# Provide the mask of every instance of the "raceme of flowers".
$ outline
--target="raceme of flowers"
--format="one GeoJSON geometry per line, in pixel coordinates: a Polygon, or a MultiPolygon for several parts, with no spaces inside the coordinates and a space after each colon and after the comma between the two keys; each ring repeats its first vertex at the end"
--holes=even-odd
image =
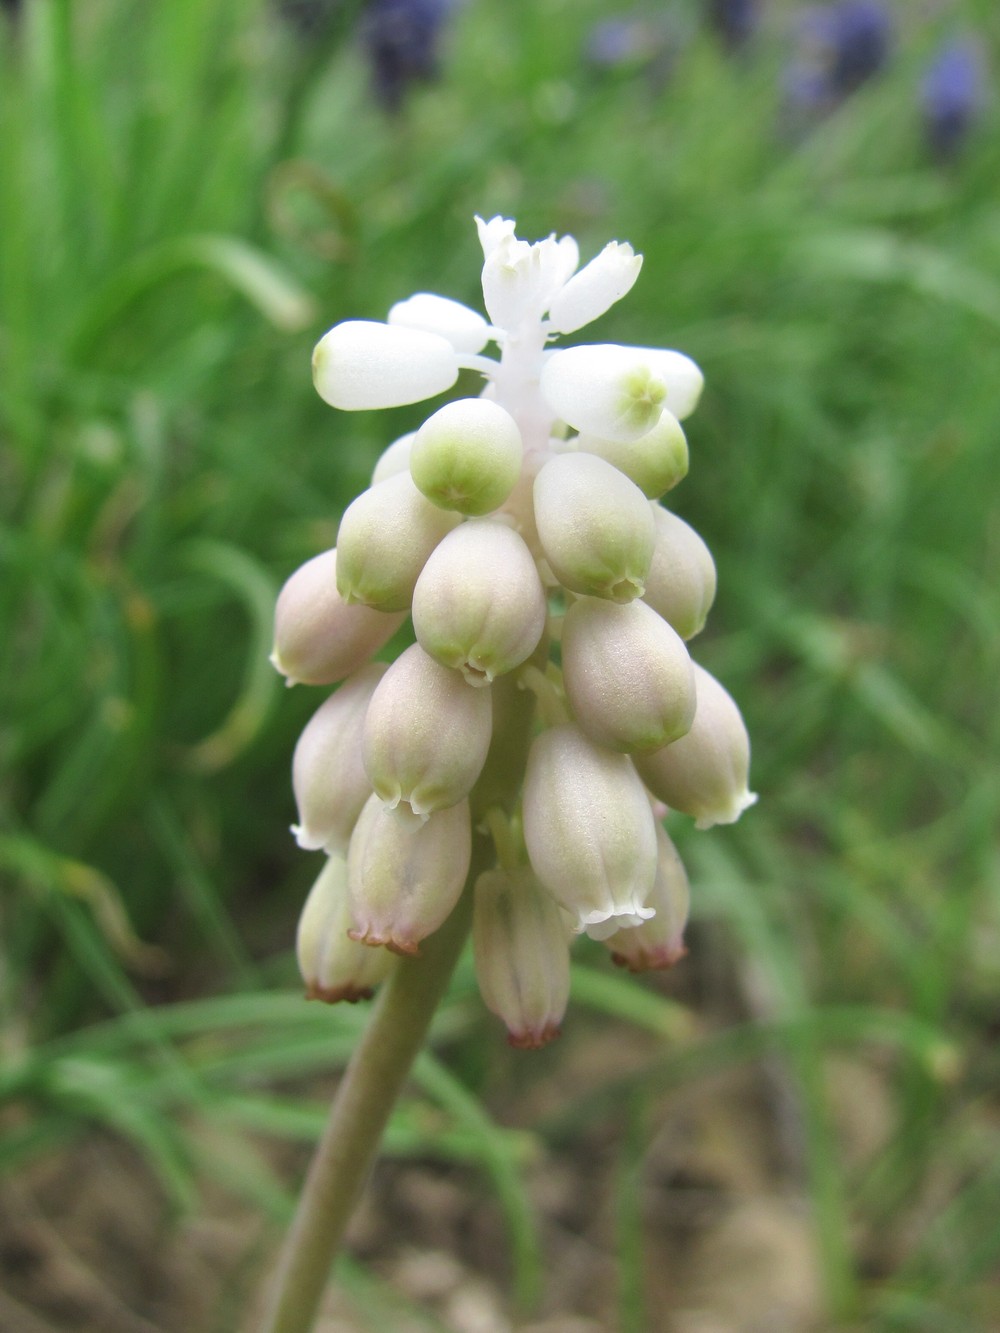
{"type": "Polygon", "coordinates": [[[632,288],[643,262],[629,245],[612,242],[582,269],[573,237],[520,241],[511,220],[477,221],[484,257],[482,284],[487,318],[446,297],[421,292],[393,306],[385,323],[352,319],[329,330],[313,352],[314,383],[325,401],[346,412],[408,404],[444,393],[469,369],[486,381],[481,394],[447,402],[383,452],[369,486],[344,512],[336,548],[317,555],[290,576],[277,601],[274,664],[290,684],[339,685],[306,725],[292,761],[299,844],[328,858],[300,917],[297,952],[309,995],[331,1001],[367,996],[401,955],[413,955],[453,911],[469,876],[474,829],[490,835],[496,862],[474,884],[473,945],[480,990],[517,1047],[536,1048],[558,1033],[569,995],[569,944],[581,931],[604,942],[616,962],[635,971],[672,965],[682,954],[689,893],[684,867],[661,821],[668,807],[693,817],[700,828],[733,821],[756,799],[748,790],[749,741],[738,707],[720,683],[692,661],[686,644],[702,627],[715,595],[715,563],[699,534],[658,501],[688,472],[688,448],[681,421],[695,409],[703,383],[698,366],[679,351],[601,343],[552,346],[602,315],[632,288]],[[417,641],[389,665],[372,659],[410,615],[417,641]]]}

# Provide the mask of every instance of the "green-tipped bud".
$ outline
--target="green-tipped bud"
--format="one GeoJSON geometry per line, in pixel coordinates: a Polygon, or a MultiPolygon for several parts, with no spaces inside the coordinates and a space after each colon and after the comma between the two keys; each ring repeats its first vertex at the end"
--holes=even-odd
{"type": "Polygon", "coordinates": [[[626,442],[639,439],[655,426],[664,407],[680,421],[696,407],[703,383],[701,372],[691,359],[673,350],[619,346],[614,344],[584,344],[550,353],[540,375],[540,389],[551,410],[569,426],[602,439],[626,442]]]}
{"type": "Polygon", "coordinates": [[[652,556],[654,539],[653,517],[647,501],[637,486],[605,460],[586,453],[570,453],[551,457],[537,474],[534,486],[534,508],[539,541],[554,575],[566,588],[578,593],[625,603],[642,596],[652,556]]]}
{"type": "Polygon", "coordinates": [[[545,594],[533,559],[521,536],[502,522],[483,519],[466,521],[447,535],[432,553],[418,579],[413,595],[412,612],[416,638],[424,650],[446,666],[460,671],[471,685],[486,684],[525,661],[537,647],[546,624],[547,608],[545,594]]]}
{"type": "Polygon", "coordinates": [[[329,858],[308,896],[299,920],[296,945],[299,967],[306,989],[307,998],[332,1003],[340,1001],[354,1002],[372,997],[376,986],[385,979],[396,961],[388,950],[367,948],[348,937],[348,930],[352,927],[351,908],[347,887],[347,863],[342,855],[334,855],[329,858]]]}
{"type": "Polygon", "coordinates": [[[420,942],[440,927],[458,901],[469,870],[471,855],[471,822],[467,800],[436,813],[423,823],[398,820],[374,794],[364,807],[353,834],[348,852],[348,882],[353,923],[350,938],[366,945],[384,945],[397,954],[418,954],[420,942]]]}
{"type": "Polygon", "coordinates": [[[374,692],[368,708],[363,731],[364,768],[377,795],[392,811],[401,805],[423,820],[433,811],[453,806],[469,794],[483,767],[491,738],[492,710],[490,690],[471,687],[458,672],[443,666],[414,643],[390,667],[374,692]]]}
{"type": "Polygon", "coordinates": [[[562,662],[566,695],[580,726],[594,742],[617,751],[638,752],[659,749],[689,731],[695,714],[695,686],[693,665],[681,638],[656,612],[639,600],[623,605],[592,598],[581,598],[567,609],[562,630],[562,662]]]}
{"type": "Polygon", "coordinates": [[[332,549],[313,558],[292,574],[281,590],[275,611],[275,639],[271,662],[290,684],[333,684],[343,679],[361,666],[390,639],[405,619],[405,614],[388,614],[364,605],[346,604],[337,587],[338,551],[332,549]]]}
{"type": "Polygon", "coordinates": [[[410,470],[416,486],[430,500],[445,509],[476,516],[493,512],[508,498],[519,474],[523,453],[521,434],[513,417],[496,403],[484,398],[467,398],[448,403],[432,415],[416,433],[410,453],[410,470]]]}
{"type": "Polygon", "coordinates": [[[408,472],[401,472],[375,484],[356,498],[343,515],[338,536],[337,588],[347,603],[359,603],[384,611],[408,610],[417,577],[435,545],[461,520],[457,514],[450,513],[429,502],[417,489],[408,472]]]}
{"type": "Polygon", "coordinates": [[[671,967],[686,954],[683,936],[690,908],[690,890],[686,871],[675,846],[662,826],[657,826],[658,861],[655,882],[645,905],[655,910],[655,916],[635,927],[618,931],[604,941],[616,965],[626,967],[634,973],[671,967]]]}
{"type": "Polygon", "coordinates": [[[401,406],[434,396],[451,387],[458,377],[458,358],[453,344],[438,334],[418,329],[369,321],[354,320],[340,323],[327,332],[315,347],[312,359],[313,380],[318,393],[329,405],[345,410],[362,410],[401,406]]]}
{"type": "Polygon", "coordinates": [[[607,440],[582,432],[574,442],[579,450],[601,457],[623,472],[651,499],[657,499],[680,482],[688,474],[689,452],[684,430],[671,412],[663,411],[653,428],[637,440],[626,442],[607,440]]]}
{"type": "Polygon", "coordinates": [[[543,732],[532,742],[526,769],[523,803],[524,838],[531,864],[543,885],[591,937],[603,938],[621,927],[635,925],[653,915],[644,904],[655,878],[657,852],[655,820],[645,791],[629,758],[594,745],[575,725],[562,725],[543,732]]]}
{"type": "Polygon", "coordinates": [[[696,710],[693,724],[687,735],[662,749],[636,759],[636,766],[651,792],[670,807],[695,818],[699,829],[735,822],[744,810],[756,802],[757,796],[748,790],[750,751],[749,738],[738,707],[726,690],[709,672],[695,664],[696,710]]]}
{"type": "Polygon", "coordinates": [[[372,789],[363,765],[362,738],[365,717],[373,692],[387,669],[384,663],[369,663],[347,679],[335,693],[318,709],[304,729],[296,746],[293,759],[293,787],[300,821],[292,830],[301,848],[308,850],[323,848],[331,853],[346,850],[354,824],[372,789]]]}
{"type": "Polygon", "coordinates": [[[371,477],[371,485],[375,486],[380,482],[399,473],[409,471],[410,454],[415,432],[408,432],[391,443],[382,453],[377,461],[371,477]]]}
{"type": "Polygon", "coordinates": [[[683,639],[690,639],[700,632],[704,625],[714,600],[716,589],[716,571],[714,561],[706,544],[696,531],[681,518],[659,505],[651,505],[655,527],[655,538],[652,561],[642,599],[671,624],[683,639]]]}
{"type": "Polygon", "coordinates": [[[569,947],[571,932],[561,908],[527,869],[513,876],[500,869],[481,874],[476,882],[472,933],[476,974],[485,1005],[507,1025],[509,1044],[520,1049],[538,1049],[558,1035],[570,992],[569,947]]]}

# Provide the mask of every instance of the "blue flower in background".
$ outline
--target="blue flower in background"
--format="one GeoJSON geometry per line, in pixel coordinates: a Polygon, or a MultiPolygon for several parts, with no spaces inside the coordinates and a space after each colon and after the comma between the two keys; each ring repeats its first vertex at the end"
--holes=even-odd
{"type": "Polygon", "coordinates": [[[707,13],[710,24],[717,32],[726,46],[732,50],[740,49],[750,40],[758,24],[760,7],[759,0],[707,0],[707,13]]]}
{"type": "Polygon", "coordinates": [[[982,114],[985,104],[985,62],[980,44],[971,38],[956,39],[942,47],[927,70],[922,83],[920,99],[923,123],[927,141],[933,153],[942,160],[954,158],[961,149],[970,129],[982,114]]]}
{"type": "Polygon", "coordinates": [[[452,0],[372,0],[365,12],[361,29],[362,39],[369,57],[376,96],[389,111],[398,111],[412,83],[434,79],[438,71],[438,46],[443,25],[452,8],[452,0]]]}
{"type": "Polygon", "coordinates": [[[784,83],[788,109],[791,114],[807,121],[828,113],[885,67],[891,52],[893,33],[892,15],[888,8],[871,0],[844,0],[840,3],[813,8],[803,18],[800,26],[798,54],[786,70],[784,83]]]}
{"type": "Polygon", "coordinates": [[[805,17],[803,28],[806,38],[816,48],[831,93],[836,97],[843,97],[854,91],[883,69],[888,62],[893,34],[892,17],[887,7],[872,0],[843,0],[843,2],[815,9],[805,17]]]}

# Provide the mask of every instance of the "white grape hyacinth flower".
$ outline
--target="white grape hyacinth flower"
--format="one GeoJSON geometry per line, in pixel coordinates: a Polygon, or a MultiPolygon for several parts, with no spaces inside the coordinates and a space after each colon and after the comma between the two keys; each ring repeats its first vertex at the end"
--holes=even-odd
{"type": "Polygon", "coordinates": [[[475,963],[483,995],[521,1047],[541,1046],[556,1034],[568,996],[568,944],[573,931],[606,941],[614,960],[636,970],[673,964],[682,954],[689,888],[682,861],[661,820],[691,818],[698,828],[734,820],[756,799],[748,789],[749,740],[736,703],[684,646],[703,626],[715,595],[715,564],[701,536],[657,501],[685,478],[690,460],[684,421],[698,405],[704,376],[683,351],[573,338],[630,293],[644,262],[628,242],[611,241],[583,266],[574,237],[521,240],[512,218],[475,218],[483,256],[481,284],[485,314],[447,296],[422,290],[393,304],[385,321],[353,317],[330,328],[314,349],[313,376],[320,397],[341,411],[379,410],[441,398],[381,453],[369,487],[346,508],[333,549],[309,560],[288,580],[278,605],[273,662],[292,684],[340,685],[307,725],[294,760],[299,842],[332,857],[304,915],[299,947],[307,984],[324,998],[356,998],[392,969],[362,966],[365,953],[419,953],[419,942],[441,926],[463,894],[476,896],[475,963]],[[472,838],[491,839],[495,864],[467,883],[472,838]],[[407,619],[413,623],[391,666],[373,660],[407,619]]]}

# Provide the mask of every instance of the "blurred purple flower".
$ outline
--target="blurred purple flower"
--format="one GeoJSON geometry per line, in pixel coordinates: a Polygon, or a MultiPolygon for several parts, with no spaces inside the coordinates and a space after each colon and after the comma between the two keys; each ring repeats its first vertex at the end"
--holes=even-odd
{"type": "Polygon", "coordinates": [[[841,102],[884,68],[888,61],[892,43],[893,28],[890,10],[872,0],[843,0],[839,3],[815,7],[804,14],[799,27],[797,52],[784,77],[786,112],[800,128],[835,109],[841,102]]]}
{"type": "Polygon", "coordinates": [[[985,104],[985,62],[981,45],[971,37],[955,40],[942,47],[927,70],[921,86],[921,107],[924,128],[928,143],[933,153],[942,160],[954,158],[960,150],[970,130],[983,111],[985,104]]]}
{"type": "Polygon", "coordinates": [[[438,47],[442,28],[452,8],[452,0],[370,0],[362,20],[361,36],[371,64],[374,91],[379,101],[390,111],[398,111],[409,88],[415,82],[432,80],[438,74],[438,47]]]}
{"type": "Polygon", "coordinates": [[[750,39],[756,29],[759,19],[759,0],[707,0],[707,14],[709,22],[729,49],[736,50],[744,46],[750,39]]]}
{"type": "Polygon", "coordinates": [[[661,52],[663,45],[663,33],[659,31],[646,19],[636,16],[628,16],[599,22],[592,28],[587,41],[585,53],[588,64],[600,69],[612,69],[627,65],[642,65],[654,58],[661,52]]]}
{"type": "Polygon", "coordinates": [[[893,32],[892,17],[887,7],[872,0],[841,0],[841,2],[815,9],[804,18],[803,31],[810,44],[816,47],[832,95],[837,99],[850,94],[884,68],[889,58],[893,32]]]}

